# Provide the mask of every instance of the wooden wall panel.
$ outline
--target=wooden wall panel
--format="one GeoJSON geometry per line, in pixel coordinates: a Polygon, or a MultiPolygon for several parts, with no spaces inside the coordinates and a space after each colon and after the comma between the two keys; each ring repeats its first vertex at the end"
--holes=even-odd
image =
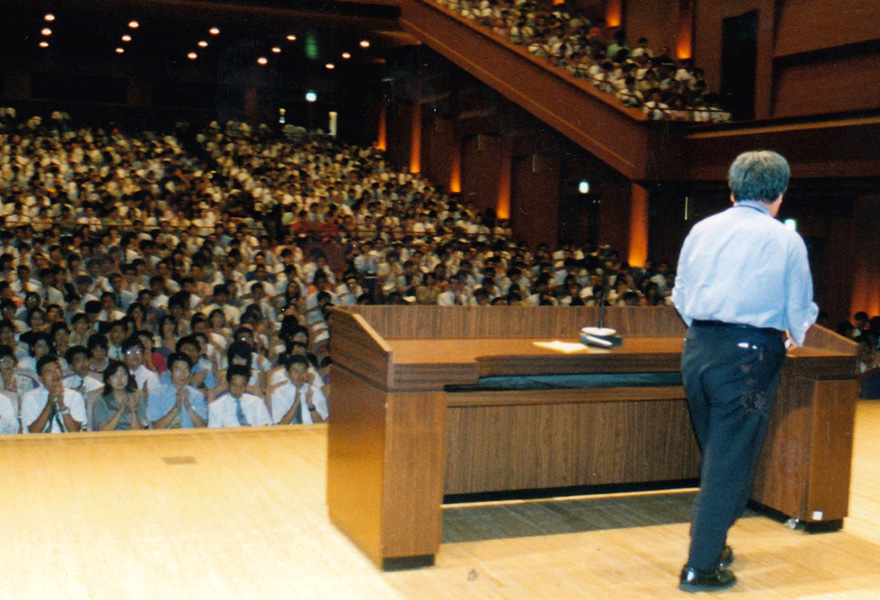
{"type": "Polygon", "coordinates": [[[639,37],[646,37],[652,50],[657,54],[662,46],[669,46],[674,54],[678,22],[676,17],[679,13],[680,0],[653,0],[648,2],[644,1],[632,1],[624,3],[624,27],[627,33],[627,41],[631,49],[636,49],[639,37]]]}
{"type": "Polygon", "coordinates": [[[478,212],[483,212],[488,208],[495,209],[499,190],[501,169],[499,165],[504,158],[503,147],[503,141],[500,136],[492,135],[478,135],[465,140],[462,145],[461,174],[461,201],[466,202],[472,202],[478,212]]]}
{"type": "Polygon", "coordinates": [[[880,39],[880,3],[862,0],[786,0],[779,3],[775,56],[783,56],[837,47],[880,39]]]}
{"type": "Polygon", "coordinates": [[[558,244],[560,167],[560,162],[557,157],[534,155],[518,156],[513,162],[512,173],[512,185],[511,222],[516,234],[516,238],[527,242],[533,247],[540,243],[546,243],[553,247],[558,244]]]}
{"type": "MultiPolygon", "coordinates": [[[[715,0],[696,0],[694,28],[694,58],[695,64],[704,69],[705,77],[710,90],[721,90],[722,23],[724,18],[741,15],[752,10],[757,10],[762,0],[726,0],[722,3],[715,0]]],[[[766,60],[770,60],[769,55],[766,60]]]]}
{"type": "Polygon", "coordinates": [[[874,75],[880,71],[880,52],[875,51],[862,54],[846,56],[824,56],[810,60],[799,61],[793,64],[777,64],[775,84],[775,99],[773,116],[777,118],[875,109],[880,107],[880,78],[874,75]]]}
{"type": "Polygon", "coordinates": [[[388,105],[388,115],[386,120],[387,142],[387,158],[396,169],[407,172],[409,171],[412,133],[412,118],[413,106],[411,102],[394,101],[388,105]]]}
{"type": "Polygon", "coordinates": [[[423,109],[423,115],[428,114],[429,116],[423,124],[422,137],[423,148],[422,155],[422,172],[433,184],[444,190],[449,191],[452,177],[452,168],[455,153],[460,153],[460,143],[455,130],[455,123],[451,119],[433,118],[430,112],[423,109]]]}

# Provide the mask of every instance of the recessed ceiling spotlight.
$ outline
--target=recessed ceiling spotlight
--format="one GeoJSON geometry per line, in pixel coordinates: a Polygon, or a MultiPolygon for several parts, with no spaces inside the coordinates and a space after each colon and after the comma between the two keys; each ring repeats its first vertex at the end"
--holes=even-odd
{"type": "Polygon", "coordinates": [[[119,54],[125,53],[124,52],[124,48],[120,47],[117,47],[115,50],[116,53],[119,54]]]}
{"type": "Polygon", "coordinates": [[[42,48],[47,48],[49,47],[49,43],[46,41],[43,41],[39,42],[39,47],[42,48]]]}
{"type": "Polygon", "coordinates": [[[351,54],[347,52],[345,52],[341,55],[343,59],[347,59],[346,60],[351,58],[351,54]]]}
{"type": "Polygon", "coordinates": [[[292,42],[296,40],[297,38],[295,35],[291,34],[289,35],[287,35],[286,38],[287,40],[292,42]]]}
{"type": "Polygon", "coordinates": [[[257,63],[262,66],[264,66],[268,64],[268,59],[265,57],[260,57],[257,59],[257,63]]]}
{"type": "Polygon", "coordinates": [[[137,29],[139,26],[139,22],[135,20],[133,20],[128,23],[128,27],[132,29],[137,29]]]}
{"type": "Polygon", "coordinates": [[[204,48],[208,47],[208,42],[203,40],[202,40],[197,43],[197,44],[199,47],[204,48]]]}
{"type": "Polygon", "coordinates": [[[41,34],[44,36],[51,36],[53,32],[52,31],[51,29],[47,27],[48,28],[44,28],[41,30],[41,34]]]}
{"type": "Polygon", "coordinates": [[[369,48],[370,46],[370,41],[366,40],[362,40],[359,45],[363,48],[369,48]]]}
{"type": "Polygon", "coordinates": [[[44,20],[47,22],[53,22],[55,19],[55,15],[51,13],[46,13],[48,14],[44,15],[44,20]]]}
{"type": "Polygon", "coordinates": [[[329,70],[331,70],[335,69],[335,65],[332,63],[328,63],[324,66],[329,70]]]}
{"type": "Polygon", "coordinates": [[[191,60],[194,60],[198,58],[198,56],[196,52],[190,52],[187,54],[187,58],[191,60]]]}
{"type": "Polygon", "coordinates": [[[132,39],[132,37],[131,36],[126,34],[127,35],[123,35],[121,38],[122,41],[127,43],[131,41],[132,39]]]}
{"type": "Polygon", "coordinates": [[[281,53],[282,49],[281,48],[276,46],[277,47],[272,47],[271,52],[277,54],[281,53]]]}
{"type": "Polygon", "coordinates": [[[220,29],[216,27],[213,27],[209,29],[209,33],[212,35],[219,35],[220,33],[220,29]]]}

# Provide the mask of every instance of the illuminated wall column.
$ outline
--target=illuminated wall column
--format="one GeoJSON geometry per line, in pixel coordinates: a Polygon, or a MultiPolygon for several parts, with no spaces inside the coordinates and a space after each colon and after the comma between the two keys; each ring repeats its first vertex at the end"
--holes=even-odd
{"type": "Polygon", "coordinates": [[[378,128],[376,144],[375,143],[376,148],[382,151],[387,150],[387,100],[384,93],[382,95],[380,106],[378,128]]]}
{"type": "Polygon", "coordinates": [[[421,104],[417,99],[413,103],[412,117],[411,136],[410,172],[414,174],[420,173],[421,169],[421,141],[422,131],[421,108],[421,104]]]}
{"type": "Polygon", "coordinates": [[[454,137],[454,142],[450,150],[451,154],[450,176],[449,187],[449,191],[453,193],[461,193],[461,171],[462,155],[461,140],[457,133],[454,137]]]}
{"type": "Polygon", "coordinates": [[[511,148],[509,139],[505,136],[502,140],[501,157],[499,172],[498,191],[496,207],[496,214],[499,219],[510,219],[511,190],[511,148]]]}
{"type": "Polygon", "coordinates": [[[860,197],[857,201],[855,213],[861,216],[853,220],[852,238],[861,242],[852,245],[850,265],[853,270],[853,286],[849,316],[859,311],[865,311],[871,316],[880,314],[880,260],[876,257],[880,256],[880,239],[877,235],[877,229],[880,225],[880,197],[860,197]]]}
{"type": "Polygon", "coordinates": [[[649,193],[645,188],[635,183],[631,183],[631,202],[628,261],[632,267],[644,267],[648,254],[648,224],[649,193]]]}
{"type": "Polygon", "coordinates": [[[605,19],[607,27],[611,28],[622,27],[623,8],[623,0],[608,0],[606,4],[605,15],[605,19]]]}
{"type": "Polygon", "coordinates": [[[677,59],[685,59],[692,58],[693,50],[693,41],[694,19],[693,0],[679,0],[679,15],[675,46],[675,55],[677,59]]]}

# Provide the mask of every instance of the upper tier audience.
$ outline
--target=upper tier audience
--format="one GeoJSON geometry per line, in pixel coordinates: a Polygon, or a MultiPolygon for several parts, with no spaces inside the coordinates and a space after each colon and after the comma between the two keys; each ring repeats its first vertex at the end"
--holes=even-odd
{"type": "Polygon", "coordinates": [[[601,18],[594,23],[580,10],[570,14],[564,6],[530,0],[436,0],[441,4],[518,45],[524,46],[534,56],[546,59],[551,65],[566,71],[574,77],[590,81],[597,90],[614,95],[625,106],[641,109],[652,120],[713,121],[728,121],[732,116],[720,106],[720,96],[710,92],[700,69],[694,67],[691,60],[674,60],[668,47],[663,47],[655,54],[646,38],[642,37],[633,49],[627,44],[625,31],[618,29],[608,29],[601,18]]]}

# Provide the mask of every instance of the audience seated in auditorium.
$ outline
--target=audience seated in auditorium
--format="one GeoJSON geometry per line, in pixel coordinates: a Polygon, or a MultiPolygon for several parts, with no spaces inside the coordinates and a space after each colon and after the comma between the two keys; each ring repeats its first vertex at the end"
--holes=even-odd
{"type": "Polygon", "coordinates": [[[643,268],[631,269],[611,247],[567,244],[554,248],[516,243],[505,221],[431,185],[421,176],[393,171],[379,151],[340,144],[327,136],[290,129],[281,133],[234,123],[208,125],[185,144],[175,135],[105,129],[24,123],[7,118],[0,123],[0,204],[6,216],[0,239],[0,426],[3,432],[196,427],[312,423],[333,418],[329,386],[330,338],[326,314],[334,306],[379,303],[496,306],[594,305],[651,306],[668,304],[675,277],[666,261],[651,261],[643,268]],[[129,373],[142,393],[136,401],[128,389],[129,373]]]}

